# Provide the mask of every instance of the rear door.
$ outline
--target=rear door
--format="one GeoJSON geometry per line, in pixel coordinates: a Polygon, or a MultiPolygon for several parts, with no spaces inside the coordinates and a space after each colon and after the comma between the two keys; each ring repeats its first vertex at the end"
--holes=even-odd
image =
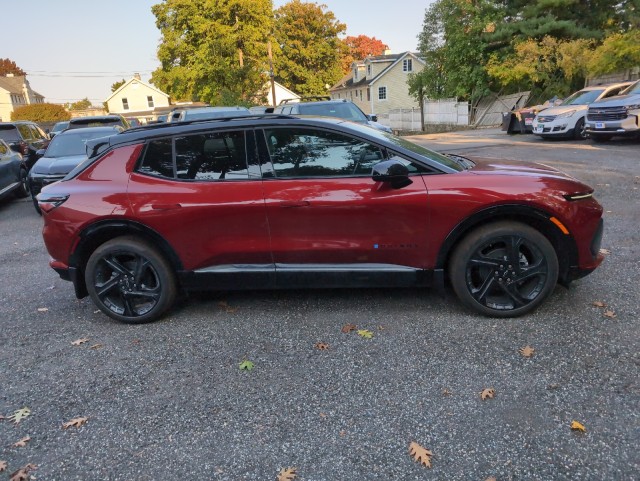
{"type": "Polygon", "coordinates": [[[230,130],[222,132],[188,134],[149,141],[140,164],[131,176],[128,190],[134,215],[162,235],[176,251],[188,273],[183,281],[190,287],[215,288],[234,288],[267,287],[272,283],[274,270],[270,249],[266,215],[253,132],[242,130],[230,130]]]}

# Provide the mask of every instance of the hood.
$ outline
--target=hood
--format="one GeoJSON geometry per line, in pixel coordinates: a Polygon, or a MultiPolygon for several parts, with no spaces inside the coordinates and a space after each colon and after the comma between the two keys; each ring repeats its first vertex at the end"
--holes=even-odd
{"type": "Polygon", "coordinates": [[[588,105],[567,105],[565,106],[556,106],[545,109],[538,112],[537,116],[556,116],[564,113],[570,111],[581,111],[581,110],[585,111],[588,109],[588,105]]]}
{"type": "Polygon", "coordinates": [[[471,170],[472,173],[481,175],[485,174],[498,175],[510,175],[525,176],[555,178],[576,181],[576,179],[567,174],[547,165],[538,163],[490,159],[481,159],[473,158],[472,160],[477,164],[471,170]]]}
{"type": "Polygon", "coordinates": [[[80,163],[86,159],[86,155],[72,155],[74,156],[52,157],[41,157],[34,165],[31,170],[31,173],[45,175],[65,175],[68,173],[80,163]]]}
{"type": "Polygon", "coordinates": [[[593,103],[589,105],[590,108],[607,107],[622,107],[633,104],[640,104],[640,94],[629,94],[627,95],[621,95],[610,97],[605,100],[601,100],[593,103]]]}

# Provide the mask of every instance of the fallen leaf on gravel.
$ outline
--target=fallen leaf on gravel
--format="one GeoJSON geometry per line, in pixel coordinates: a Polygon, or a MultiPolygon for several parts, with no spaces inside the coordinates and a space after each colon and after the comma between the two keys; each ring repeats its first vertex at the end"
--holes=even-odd
{"type": "Polygon", "coordinates": [[[224,310],[228,313],[233,313],[237,311],[237,308],[232,307],[225,301],[220,301],[218,304],[221,308],[226,309],[224,310]]]}
{"type": "Polygon", "coordinates": [[[327,343],[319,342],[315,344],[314,347],[319,350],[328,350],[329,348],[329,344],[327,343]]]}
{"type": "Polygon", "coordinates": [[[0,461],[0,472],[2,472],[6,470],[7,466],[7,462],[5,461],[0,461]]]}
{"type": "Polygon", "coordinates": [[[386,327],[382,325],[380,325],[376,328],[380,331],[382,331],[386,329],[386,327]]]}
{"type": "Polygon", "coordinates": [[[600,253],[604,255],[608,255],[611,254],[611,251],[607,249],[601,248],[599,251],[600,253]]]}
{"type": "Polygon", "coordinates": [[[277,481],[291,481],[295,479],[297,477],[296,472],[297,468],[293,467],[288,467],[290,468],[282,468],[280,472],[277,477],[277,481]]]}
{"type": "Polygon", "coordinates": [[[616,313],[612,310],[606,310],[603,315],[608,318],[615,318],[617,317],[616,313]]]}
{"type": "Polygon", "coordinates": [[[426,467],[431,468],[431,462],[432,452],[429,450],[424,448],[415,442],[411,442],[409,448],[409,453],[414,459],[414,460],[419,462],[426,467]]]}
{"type": "Polygon", "coordinates": [[[11,446],[16,447],[25,447],[27,443],[31,440],[30,436],[26,436],[18,441],[11,446]]]}
{"type": "Polygon", "coordinates": [[[38,312],[48,312],[49,309],[45,307],[42,307],[37,309],[38,312]]]}
{"type": "Polygon", "coordinates": [[[442,392],[442,393],[444,396],[448,396],[452,394],[452,392],[445,388],[442,392]]]}
{"type": "Polygon", "coordinates": [[[33,470],[37,469],[36,465],[30,463],[12,473],[9,479],[11,481],[28,481],[31,477],[29,473],[33,470]]]}
{"type": "Polygon", "coordinates": [[[339,433],[340,436],[343,437],[346,435],[346,431],[345,430],[341,430],[339,433]]]}
{"type": "Polygon", "coordinates": [[[72,345],[74,346],[78,346],[89,341],[89,339],[87,338],[82,338],[71,342],[72,345]]]}
{"type": "Polygon", "coordinates": [[[354,330],[356,330],[357,326],[353,324],[347,324],[343,326],[341,330],[342,333],[348,333],[354,330]]]}
{"type": "Polygon", "coordinates": [[[363,329],[357,331],[357,334],[366,339],[371,339],[373,336],[373,332],[370,331],[365,329],[363,329]]]}
{"type": "Polygon", "coordinates": [[[104,344],[101,344],[97,343],[99,344],[95,344],[91,346],[90,345],[90,349],[98,349],[104,346],[102,345],[104,344]]]}
{"type": "Polygon", "coordinates": [[[487,398],[491,399],[494,398],[495,394],[495,390],[492,388],[486,388],[480,393],[482,401],[483,400],[486,400],[487,398]]]}
{"type": "Polygon", "coordinates": [[[496,481],[498,480],[494,477],[490,477],[485,480],[486,481],[496,481]]]}
{"type": "Polygon", "coordinates": [[[244,360],[244,361],[240,363],[239,368],[240,370],[244,370],[249,371],[253,369],[255,364],[248,360],[244,360]]]}
{"type": "Polygon", "coordinates": [[[571,428],[572,430],[576,430],[582,432],[586,432],[586,428],[579,422],[574,420],[571,424],[571,428]]]}
{"type": "Polygon", "coordinates": [[[17,425],[22,420],[30,415],[31,413],[30,409],[27,407],[23,407],[23,408],[16,410],[13,414],[8,417],[9,420],[14,422],[17,425]]]}
{"type": "Polygon", "coordinates": [[[595,307],[597,307],[602,308],[607,307],[605,303],[601,301],[595,301],[591,304],[595,307]]]}
{"type": "Polygon", "coordinates": [[[79,417],[71,420],[65,423],[63,423],[63,429],[67,429],[70,427],[80,427],[86,423],[88,419],[87,417],[79,417]]]}
{"type": "Polygon", "coordinates": [[[520,349],[519,351],[521,355],[528,358],[533,356],[534,352],[534,348],[530,347],[531,346],[527,346],[525,347],[520,349]]]}

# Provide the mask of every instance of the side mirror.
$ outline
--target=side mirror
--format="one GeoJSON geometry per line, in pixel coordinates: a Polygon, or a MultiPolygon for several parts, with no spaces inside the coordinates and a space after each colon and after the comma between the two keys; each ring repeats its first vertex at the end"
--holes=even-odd
{"type": "Polygon", "coordinates": [[[36,158],[39,158],[45,155],[46,149],[40,149],[36,151],[36,158]]]}
{"type": "Polygon", "coordinates": [[[378,120],[378,119],[377,115],[372,114],[368,114],[367,117],[370,121],[377,122],[378,120]]]}
{"type": "Polygon", "coordinates": [[[409,185],[413,182],[409,178],[409,171],[405,164],[398,160],[387,160],[374,165],[372,173],[372,179],[377,182],[381,182],[390,183],[391,187],[395,189],[399,189],[409,185]]]}

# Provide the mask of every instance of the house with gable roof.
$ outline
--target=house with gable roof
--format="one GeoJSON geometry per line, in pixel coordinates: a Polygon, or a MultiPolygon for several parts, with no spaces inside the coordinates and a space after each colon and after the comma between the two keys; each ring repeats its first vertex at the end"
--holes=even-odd
{"type": "Polygon", "coordinates": [[[32,90],[26,76],[20,76],[12,74],[8,74],[5,76],[0,76],[0,122],[6,122],[11,121],[11,113],[17,108],[36,103],[44,103],[44,97],[40,94],[32,90]]]}
{"type": "Polygon", "coordinates": [[[408,74],[420,71],[424,66],[424,61],[415,53],[407,51],[399,54],[386,53],[378,56],[370,56],[364,59],[352,63],[352,70],[335,85],[330,90],[331,99],[346,99],[352,101],[366,113],[378,115],[383,114],[395,109],[404,109],[419,108],[418,102],[410,95],[407,82],[408,74]]]}
{"type": "Polygon", "coordinates": [[[110,96],[105,101],[110,113],[117,113],[129,119],[134,118],[146,123],[157,119],[158,115],[165,114],[170,110],[170,96],[157,88],[147,83],[142,81],[140,75],[136,73],[133,78],[127,81],[110,96]]]}

